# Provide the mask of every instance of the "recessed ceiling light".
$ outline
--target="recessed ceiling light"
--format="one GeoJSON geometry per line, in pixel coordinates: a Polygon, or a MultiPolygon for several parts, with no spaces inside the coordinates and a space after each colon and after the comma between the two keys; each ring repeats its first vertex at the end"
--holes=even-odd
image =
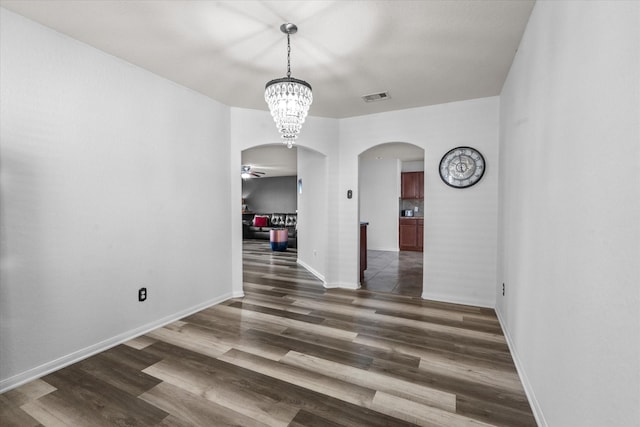
{"type": "Polygon", "coordinates": [[[362,96],[361,98],[366,102],[370,102],[386,100],[390,99],[390,96],[388,91],[384,91],[384,92],[375,93],[367,95],[362,96]]]}

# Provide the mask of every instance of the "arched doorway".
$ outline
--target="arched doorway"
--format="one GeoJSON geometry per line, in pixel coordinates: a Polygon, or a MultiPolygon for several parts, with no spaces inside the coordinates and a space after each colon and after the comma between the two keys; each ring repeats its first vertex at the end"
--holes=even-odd
{"type": "Polygon", "coordinates": [[[327,156],[304,146],[295,146],[290,149],[280,143],[250,147],[242,151],[239,174],[251,167],[242,183],[243,223],[243,239],[266,239],[269,233],[254,233],[256,227],[251,225],[256,215],[267,216],[272,219],[273,214],[280,214],[289,232],[289,248],[295,252],[297,263],[325,283],[328,259],[328,236],[326,232],[328,224],[327,156]]]}
{"type": "Polygon", "coordinates": [[[360,285],[362,289],[418,297],[422,295],[423,273],[424,211],[425,207],[424,192],[419,190],[424,188],[424,149],[408,143],[394,142],[377,145],[359,154],[359,209],[360,221],[368,223],[367,232],[367,267],[360,285]]]}
{"type": "Polygon", "coordinates": [[[242,210],[243,232],[243,249],[247,242],[253,242],[254,247],[268,250],[273,230],[282,229],[286,231],[286,238],[279,232],[278,236],[284,246],[282,250],[295,250],[297,246],[297,196],[296,191],[297,169],[297,148],[288,148],[280,144],[272,144],[253,147],[241,152],[241,164],[238,171],[242,180],[242,210]]]}

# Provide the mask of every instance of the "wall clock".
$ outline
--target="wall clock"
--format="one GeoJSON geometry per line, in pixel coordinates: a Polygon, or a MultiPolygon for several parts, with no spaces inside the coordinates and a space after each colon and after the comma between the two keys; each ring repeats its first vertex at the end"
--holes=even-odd
{"type": "Polygon", "coordinates": [[[485,162],[481,153],[475,149],[470,147],[458,147],[451,150],[444,155],[441,160],[439,170],[440,176],[445,183],[450,186],[456,188],[467,188],[477,183],[483,176],[485,169],[485,162]]]}

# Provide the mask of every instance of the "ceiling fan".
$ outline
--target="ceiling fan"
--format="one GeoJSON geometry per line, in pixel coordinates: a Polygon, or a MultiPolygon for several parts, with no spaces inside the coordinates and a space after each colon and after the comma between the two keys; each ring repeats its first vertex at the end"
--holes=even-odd
{"type": "Polygon", "coordinates": [[[241,172],[241,177],[244,179],[255,177],[256,178],[261,178],[264,174],[265,176],[265,172],[262,172],[254,170],[250,165],[242,165],[241,172]]]}

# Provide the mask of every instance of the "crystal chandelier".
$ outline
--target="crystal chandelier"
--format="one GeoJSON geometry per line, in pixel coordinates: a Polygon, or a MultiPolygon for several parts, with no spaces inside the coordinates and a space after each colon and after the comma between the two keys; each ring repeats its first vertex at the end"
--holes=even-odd
{"type": "Polygon", "coordinates": [[[291,77],[290,62],[290,35],[297,33],[297,28],[296,24],[286,23],[281,25],[280,30],[287,35],[287,76],[282,78],[272,80],[267,83],[265,87],[265,98],[277,127],[285,144],[290,148],[293,146],[304,122],[313,99],[311,85],[304,81],[291,77]]]}

